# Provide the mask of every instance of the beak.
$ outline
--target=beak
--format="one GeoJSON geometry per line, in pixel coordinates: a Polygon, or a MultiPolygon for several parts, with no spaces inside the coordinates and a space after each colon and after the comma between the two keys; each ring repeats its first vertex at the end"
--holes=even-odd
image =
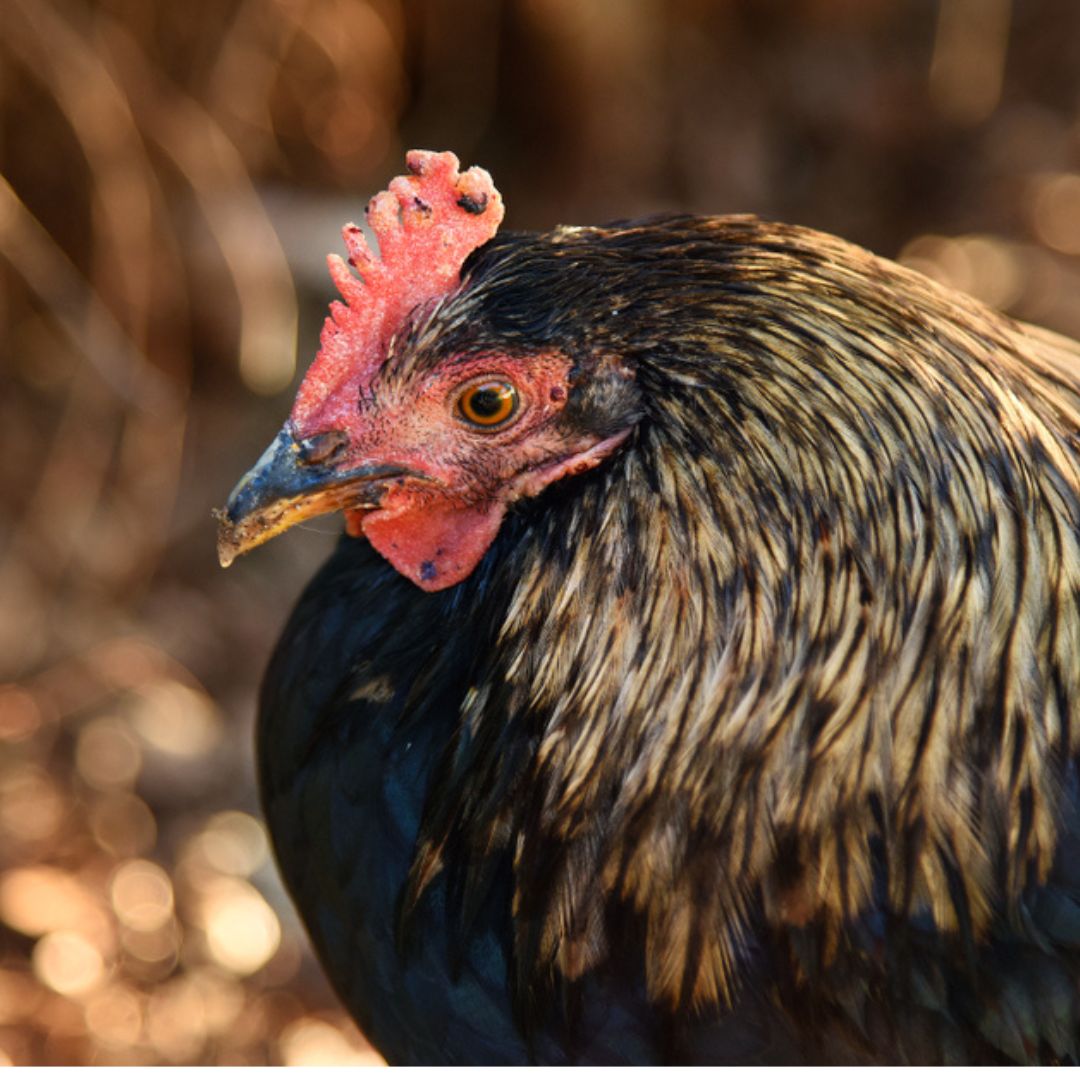
{"type": "Polygon", "coordinates": [[[348,444],[343,433],[330,432],[300,441],[296,439],[290,425],[286,424],[255,465],[241,480],[230,495],[225,508],[214,512],[218,522],[218,555],[222,567],[228,567],[237,557],[302,521],[343,508],[360,509],[378,507],[388,481],[417,473],[402,467],[378,463],[365,463],[350,469],[336,469],[331,462],[335,452],[348,444]]]}

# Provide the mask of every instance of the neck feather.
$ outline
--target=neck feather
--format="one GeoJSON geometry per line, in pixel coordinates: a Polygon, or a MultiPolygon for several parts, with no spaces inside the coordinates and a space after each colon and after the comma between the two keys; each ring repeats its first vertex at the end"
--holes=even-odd
{"type": "Polygon", "coordinates": [[[619,458],[524,509],[507,529],[497,581],[511,598],[429,810],[413,880],[414,894],[452,859],[476,865],[508,848],[516,874],[519,964],[551,964],[572,979],[598,962],[610,946],[605,913],[624,901],[646,920],[649,990],[663,1000],[718,1001],[730,994],[747,934],[764,926],[843,926],[870,909],[931,916],[937,926],[975,939],[1052,865],[1064,764],[1077,748],[1080,635],[1080,465],[1068,439],[1070,418],[1011,326],[979,310],[976,334],[943,298],[922,322],[883,306],[850,309],[819,290],[784,298],[770,318],[723,321],[708,342],[674,339],[663,362],[638,366],[649,415],[619,458]]]}

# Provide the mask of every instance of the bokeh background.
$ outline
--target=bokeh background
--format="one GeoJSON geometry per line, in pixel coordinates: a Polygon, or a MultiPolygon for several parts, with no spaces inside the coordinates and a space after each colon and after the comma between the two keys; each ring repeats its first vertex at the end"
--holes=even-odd
{"type": "Polygon", "coordinates": [[[376,1058],[327,990],[277,878],[259,816],[251,750],[255,694],[262,667],[294,597],[331,545],[340,524],[328,518],[219,570],[211,513],[282,423],[332,293],[323,256],[341,248],[338,231],[401,166],[406,148],[451,149],[494,173],[514,228],[593,222],[670,209],[756,213],[824,228],[909,263],[1016,315],[1080,337],[1080,4],[1069,0],[218,0],[4,0],[0,6],[0,993],[0,1061],[24,1064],[375,1062],[376,1058]]]}

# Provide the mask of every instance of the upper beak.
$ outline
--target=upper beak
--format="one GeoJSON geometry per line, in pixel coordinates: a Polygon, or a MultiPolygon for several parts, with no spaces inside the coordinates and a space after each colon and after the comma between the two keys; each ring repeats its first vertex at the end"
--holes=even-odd
{"type": "Polygon", "coordinates": [[[336,447],[345,446],[347,439],[334,431],[300,442],[287,423],[254,466],[240,481],[230,495],[224,509],[214,512],[219,522],[218,553],[221,566],[228,567],[236,557],[300,522],[342,508],[373,508],[379,505],[387,480],[416,473],[399,466],[376,463],[364,463],[348,469],[335,468],[329,461],[334,455],[327,452],[327,440],[336,447]]]}

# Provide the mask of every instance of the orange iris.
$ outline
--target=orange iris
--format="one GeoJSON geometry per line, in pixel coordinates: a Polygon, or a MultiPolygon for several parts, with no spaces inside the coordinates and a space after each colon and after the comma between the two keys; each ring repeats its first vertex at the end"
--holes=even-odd
{"type": "Polygon", "coordinates": [[[512,417],[518,408],[519,400],[515,387],[507,382],[499,380],[487,380],[468,386],[459,399],[458,405],[460,413],[469,423],[484,427],[492,427],[503,424],[512,417]]]}

